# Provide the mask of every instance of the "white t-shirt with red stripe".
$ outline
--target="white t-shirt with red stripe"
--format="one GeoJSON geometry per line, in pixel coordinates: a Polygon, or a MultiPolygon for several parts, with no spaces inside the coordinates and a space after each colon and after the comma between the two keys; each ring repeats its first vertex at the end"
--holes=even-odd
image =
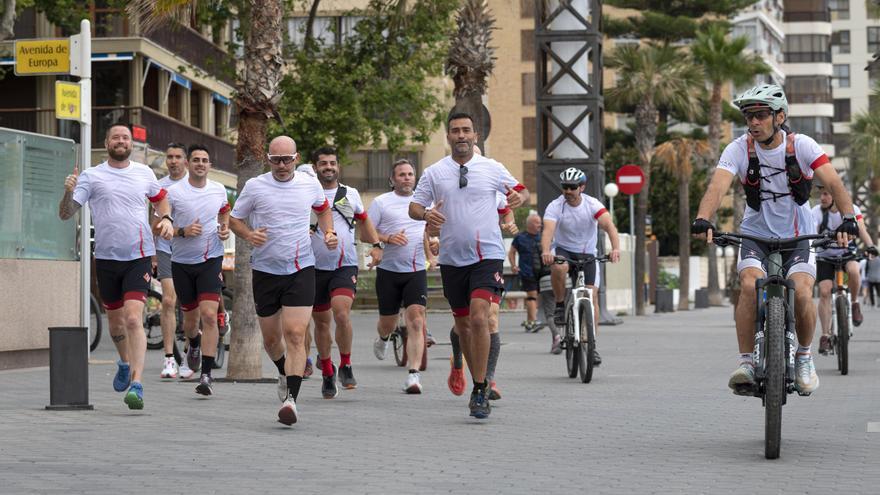
{"type": "Polygon", "coordinates": [[[175,235],[172,240],[171,260],[176,263],[197,264],[212,258],[222,256],[224,252],[222,241],[218,238],[218,214],[230,211],[225,187],[218,182],[209,179],[203,188],[194,187],[188,180],[182,180],[170,187],[167,196],[171,206],[175,232],[192,224],[197,220],[202,225],[202,233],[198,236],[179,237],[175,235]]]}
{"type": "MultiPolygon", "coordinates": [[[[169,254],[171,253],[171,241],[158,236],[154,236],[156,251],[160,251],[169,254]]],[[[179,180],[172,179],[170,175],[166,175],[158,180],[161,187],[167,190],[173,185],[185,180],[188,178],[188,171],[179,180]]]]}
{"type": "Polygon", "coordinates": [[[563,194],[549,203],[545,210],[544,220],[554,221],[556,225],[554,235],[553,245],[558,246],[572,253],[596,255],[596,249],[598,233],[598,218],[607,211],[603,204],[598,199],[581,192],[581,200],[579,205],[573,206],[567,203],[563,194]]]}
{"type": "MultiPolygon", "coordinates": [[[[312,247],[316,257],[315,268],[321,270],[335,270],[343,266],[358,266],[357,254],[355,246],[355,234],[354,229],[350,227],[348,221],[334,208],[332,214],[334,222],[334,228],[337,234],[338,244],[335,250],[329,250],[324,243],[324,235],[319,227],[312,236],[312,247]]],[[[363,221],[368,217],[358,191],[354,188],[346,185],[346,196],[339,202],[347,202],[354,213],[354,220],[363,221]]],[[[322,189],[324,195],[331,207],[337,192],[337,188],[322,189]]]]}
{"type": "MultiPolygon", "coordinates": [[[[799,206],[789,195],[777,199],[762,201],[760,211],[756,211],[746,206],[741,228],[742,233],[759,236],[789,237],[815,233],[816,226],[813,222],[809,202],[799,206]]],[[[760,164],[784,171],[774,174],[769,168],[762,167],[761,189],[783,194],[789,192],[788,178],[785,172],[785,131],[779,130],[783,138],[780,145],[771,150],[766,150],[756,143],[755,148],[760,164]]],[[[795,134],[795,155],[805,178],[812,179],[814,170],[830,162],[827,156],[814,139],[802,134],[795,134]]],[[[726,146],[719,160],[718,167],[737,175],[741,182],[745,180],[749,163],[746,133],[726,146]]]]}
{"type": "Polygon", "coordinates": [[[459,188],[460,166],[449,155],[425,170],[417,185],[412,201],[425,207],[443,202],[438,211],[447,218],[440,232],[440,264],[459,267],[470,265],[486,259],[503,260],[506,254],[498,221],[499,203],[497,193],[507,194],[506,186],[518,191],[524,188],[503,165],[496,161],[476,154],[466,165],[468,183],[464,188],[459,188]]]}
{"type": "Polygon", "coordinates": [[[291,180],[284,182],[276,181],[270,172],[248,180],[235,202],[231,215],[237,219],[246,220],[252,229],[266,227],[267,242],[261,246],[253,249],[251,259],[251,265],[254,270],[277,275],[293,274],[304,268],[316,264],[309,235],[311,209],[322,211],[330,206],[317,179],[305,173],[296,172],[291,180]]]}
{"type": "MultiPolygon", "coordinates": [[[[838,211],[834,212],[828,211],[828,221],[826,227],[827,231],[834,232],[842,224],[842,214],[838,211]]],[[[846,248],[833,247],[824,249],[817,250],[816,255],[817,258],[840,256],[847,252],[846,248]]],[[[817,205],[812,208],[811,212],[813,221],[816,227],[816,233],[822,234],[818,229],[822,223],[823,215],[821,205],[817,205]]],[[[853,207],[855,217],[857,221],[863,218],[860,208],[854,204],[853,207]]]]}
{"type": "Polygon", "coordinates": [[[127,167],[120,169],[112,167],[106,161],[96,166],[85,170],[79,176],[72,198],[82,206],[88,202],[95,229],[95,259],[128,261],[154,255],[155,251],[153,237],[148,220],[148,209],[146,201],[157,202],[164,198],[166,193],[157,180],[153,171],[145,165],[131,161],[127,167]]]}
{"type": "Polygon", "coordinates": [[[405,196],[392,191],[378,196],[372,201],[368,210],[368,214],[376,229],[380,234],[391,235],[404,231],[407,238],[407,245],[401,246],[386,243],[379,268],[390,271],[401,273],[425,270],[426,266],[424,244],[424,234],[426,222],[410,219],[408,212],[409,205],[412,200],[412,195],[405,196]]]}

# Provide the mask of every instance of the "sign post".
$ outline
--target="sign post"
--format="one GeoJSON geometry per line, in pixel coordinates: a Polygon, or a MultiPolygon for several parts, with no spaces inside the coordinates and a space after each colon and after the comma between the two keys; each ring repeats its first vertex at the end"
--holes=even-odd
{"type": "MultiPolygon", "coordinates": [[[[629,195],[630,223],[630,232],[631,238],[635,243],[634,208],[634,196],[640,192],[644,185],[644,175],[640,167],[636,165],[624,165],[617,170],[616,177],[616,183],[620,192],[629,195]]],[[[644,253],[638,253],[633,248],[632,267],[632,314],[635,315],[636,307],[636,291],[640,289],[640,284],[636,277],[635,262],[636,256],[644,256],[644,253]]]]}
{"type": "MultiPolygon", "coordinates": [[[[80,170],[84,171],[90,166],[91,158],[91,58],[91,41],[90,20],[82,19],[81,24],[81,33],[71,37],[72,50],[70,56],[71,73],[80,77],[81,106],[80,125],[81,132],[80,145],[80,170]]],[[[81,304],[80,325],[87,328],[90,326],[90,310],[91,270],[90,266],[91,250],[91,230],[89,210],[85,204],[81,211],[80,248],[81,264],[81,304]]],[[[85,345],[89,345],[88,338],[85,345]]]]}

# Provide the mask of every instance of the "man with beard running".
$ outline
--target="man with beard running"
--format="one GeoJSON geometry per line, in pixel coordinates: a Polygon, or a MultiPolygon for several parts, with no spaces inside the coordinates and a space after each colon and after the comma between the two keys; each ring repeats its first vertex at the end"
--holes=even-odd
{"type": "Polygon", "coordinates": [[[453,153],[426,169],[415,192],[409,208],[410,217],[417,220],[425,220],[431,228],[440,228],[440,260],[444,294],[452,309],[463,353],[469,364],[473,385],[469,406],[471,416],[482,420],[490,415],[489,388],[486,378],[490,344],[490,327],[489,318],[491,302],[499,302],[503,281],[502,274],[505,252],[498,223],[496,194],[500,192],[507,195],[509,207],[515,208],[527,201],[530,193],[516,180],[502,164],[474,153],[474,145],[477,137],[472,118],[466,113],[453,113],[447,121],[447,140],[453,153]]]}
{"type": "Polygon", "coordinates": [[[294,172],[298,157],[295,141],[288,136],[278,136],[270,142],[267,158],[272,171],[248,180],[237,200],[231,214],[230,227],[237,237],[250,243],[254,248],[251,259],[254,300],[265,349],[284,378],[282,405],[278,413],[278,421],[289,426],[299,420],[296,405],[306,361],[305,338],[315,296],[315,260],[310,239],[310,211],[317,211],[317,222],[322,230],[323,241],[327,249],[335,249],[337,242],[328,203],[319,183],[310,175],[294,172]]]}
{"type": "Polygon", "coordinates": [[[147,199],[154,204],[156,213],[160,218],[155,227],[156,232],[165,239],[171,239],[173,222],[165,191],[159,184],[152,170],[145,165],[131,161],[132,139],[130,130],[123,124],[113,124],[107,130],[105,144],[109,157],[106,161],[79,174],[76,169],[65,179],[65,191],[59,206],[59,215],[62,220],[68,220],[88,201],[95,227],[95,264],[99,291],[107,312],[110,334],[119,355],[112,387],[118,392],[127,391],[124,401],[130,409],[144,409],[142,377],[146,346],[142,315],[151,277],[151,257],[156,253],[148,219],[147,199]]]}

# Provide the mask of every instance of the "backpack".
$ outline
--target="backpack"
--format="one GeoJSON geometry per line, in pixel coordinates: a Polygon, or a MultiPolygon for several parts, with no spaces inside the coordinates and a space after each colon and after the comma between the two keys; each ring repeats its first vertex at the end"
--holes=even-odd
{"type": "MultiPolygon", "coordinates": [[[[350,230],[353,230],[356,223],[354,216],[354,211],[352,206],[345,200],[347,195],[347,187],[341,183],[339,183],[335,196],[332,203],[331,208],[341,215],[348,225],[350,230]]],[[[310,229],[312,233],[316,232],[318,225],[317,216],[315,212],[311,210],[310,223],[310,229]]]]}
{"type": "Polygon", "coordinates": [[[785,168],[781,169],[765,165],[762,167],[774,169],[775,172],[765,177],[761,177],[761,165],[757,156],[754,140],[751,135],[747,135],[747,144],[749,163],[746,178],[743,183],[746,195],[747,205],[755,211],[759,211],[763,201],[779,199],[790,195],[798,205],[802,205],[808,201],[813,180],[805,178],[796,159],[794,143],[795,139],[795,133],[790,133],[786,136],[785,151],[785,168]],[[786,173],[788,179],[789,193],[782,193],[761,189],[761,181],[781,173],[786,173]],[[762,193],[769,194],[769,197],[762,197],[762,193]]]}

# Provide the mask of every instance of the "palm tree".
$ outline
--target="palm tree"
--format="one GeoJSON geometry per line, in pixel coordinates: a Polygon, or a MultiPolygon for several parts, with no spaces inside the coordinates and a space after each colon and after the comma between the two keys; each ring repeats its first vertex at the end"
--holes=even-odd
{"type": "MultiPolygon", "coordinates": [[[[694,60],[704,71],[706,81],[711,85],[708,118],[709,125],[710,169],[708,178],[710,182],[720,153],[720,147],[722,111],[722,90],[724,85],[731,82],[735,85],[744,85],[753,80],[756,75],[769,73],[770,68],[757,55],[744,53],[749,41],[746,37],[729,38],[729,27],[720,24],[712,23],[697,32],[697,36],[690,48],[694,60]]],[[[719,285],[717,257],[714,249],[710,247],[708,254],[709,265],[708,284],[710,304],[720,305],[722,298],[719,285]]],[[[744,196],[735,189],[735,196],[744,196]]]]}
{"type": "Polygon", "coordinates": [[[484,144],[488,122],[483,122],[483,108],[482,97],[485,93],[488,79],[494,69],[496,57],[494,56],[495,48],[490,45],[495,22],[489,10],[487,0],[466,0],[457,17],[458,30],[452,37],[445,69],[447,74],[452,77],[454,84],[453,95],[457,101],[453,110],[467,113],[473,117],[475,130],[479,133],[478,146],[485,151],[484,144]]]}
{"type": "MultiPolygon", "coordinates": [[[[878,205],[875,200],[880,189],[880,151],[880,111],[874,110],[856,115],[850,126],[851,134],[850,168],[848,174],[851,179],[855,190],[858,184],[869,181],[869,200],[863,207],[868,230],[873,236],[877,232],[878,220],[878,205]]],[[[874,96],[880,96],[880,91],[875,87],[874,96]]]]}
{"type": "MultiPolygon", "coordinates": [[[[263,0],[256,2],[241,2],[245,10],[237,13],[244,29],[244,57],[237,70],[237,89],[235,101],[239,114],[236,151],[237,185],[239,192],[244,186],[245,182],[263,172],[268,119],[277,116],[276,106],[280,98],[279,85],[283,75],[282,38],[283,0],[263,0]]],[[[230,352],[227,377],[241,379],[262,378],[262,339],[257,325],[253,300],[251,273],[248,263],[251,249],[247,242],[237,242],[234,280],[235,294],[232,325],[235,329],[231,336],[230,352]]],[[[186,19],[196,4],[196,0],[136,0],[129,3],[127,11],[131,19],[138,19],[142,30],[148,30],[174,19],[186,19]]]]}
{"type": "MultiPolygon", "coordinates": [[[[611,108],[634,108],[635,124],[634,134],[641,167],[645,177],[645,184],[638,197],[635,219],[635,231],[639,234],[636,239],[636,261],[635,274],[637,282],[644,280],[645,268],[645,226],[650,188],[651,164],[657,134],[659,107],[665,106],[690,116],[696,113],[698,104],[697,96],[701,91],[702,75],[685,53],[673,46],[649,44],[641,47],[626,45],[615,49],[605,60],[605,66],[617,71],[619,78],[615,86],[606,90],[606,100],[611,108]]],[[[643,315],[645,311],[644,296],[642,290],[636,290],[636,314],[643,315]]]]}
{"type": "Polygon", "coordinates": [[[710,145],[704,140],[697,140],[686,138],[676,138],[661,144],[655,148],[654,160],[667,172],[676,177],[678,185],[678,195],[679,269],[679,310],[688,310],[690,247],[689,227],[690,223],[690,203],[689,196],[690,178],[693,172],[693,161],[694,155],[706,157],[710,154],[710,145]]]}

